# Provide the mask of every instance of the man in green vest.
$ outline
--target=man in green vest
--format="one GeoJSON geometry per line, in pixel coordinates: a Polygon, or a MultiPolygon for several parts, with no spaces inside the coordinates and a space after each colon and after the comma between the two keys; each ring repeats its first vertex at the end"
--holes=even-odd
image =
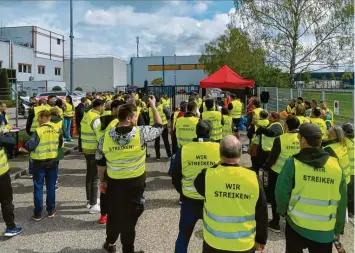
{"type": "Polygon", "coordinates": [[[205,102],[207,110],[202,112],[201,117],[203,120],[207,120],[211,122],[212,126],[212,128],[211,139],[218,142],[222,139],[224,121],[222,115],[220,111],[214,111],[213,109],[214,105],[214,101],[211,99],[209,99],[205,101],[205,102]]]}
{"type": "Polygon", "coordinates": [[[184,115],[184,116],[177,119],[175,127],[175,132],[177,140],[178,146],[179,147],[181,147],[186,144],[190,142],[195,138],[196,138],[196,126],[199,120],[199,118],[197,115],[197,104],[192,101],[187,104],[187,111],[184,115]]]}
{"type": "Polygon", "coordinates": [[[228,106],[228,110],[231,111],[231,116],[233,120],[233,123],[236,128],[236,132],[238,132],[238,130],[240,119],[243,113],[243,103],[239,100],[241,99],[237,98],[235,94],[231,94],[231,98],[232,100],[230,104],[228,106]]]}
{"type": "Polygon", "coordinates": [[[162,98],[161,96],[160,103],[162,104],[167,108],[170,110],[171,103],[170,99],[166,93],[163,93],[162,98]]]}
{"type": "Polygon", "coordinates": [[[279,226],[280,217],[277,211],[275,196],[275,188],[278,176],[284,164],[289,157],[294,155],[299,152],[300,148],[300,144],[298,138],[298,130],[300,123],[296,116],[290,115],[286,120],[286,132],[282,135],[275,138],[273,144],[271,151],[266,162],[263,166],[264,170],[269,172],[268,175],[268,192],[269,196],[268,200],[270,201],[272,209],[272,219],[269,223],[269,229],[275,232],[280,233],[280,224],[279,226]]]}
{"type": "MultiPolygon", "coordinates": [[[[162,120],[163,128],[162,136],[167,156],[169,158],[172,156],[169,141],[169,137],[168,122],[170,118],[170,112],[168,108],[162,103],[158,102],[159,100],[156,103],[156,107],[162,120]]],[[[160,136],[158,136],[155,140],[154,144],[156,156],[156,160],[159,161],[161,156],[160,151],[160,136]]],[[[155,124],[154,119],[153,111],[150,107],[149,110],[149,125],[152,126],[155,124]]]]}
{"type": "Polygon", "coordinates": [[[240,159],[242,152],[242,145],[236,137],[232,136],[225,136],[220,143],[220,164],[204,170],[197,176],[194,182],[194,186],[199,194],[204,197],[203,228],[203,234],[204,240],[202,253],[227,253],[236,252],[253,253],[257,250],[263,250],[267,241],[268,217],[267,203],[263,187],[257,176],[254,172],[239,165],[240,159]]]}
{"type": "Polygon", "coordinates": [[[337,160],[321,149],[322,133],[319,127],[313,124],[303,124],[299,130],[300,152],[287,160],[282,169],[277,181],[275,192],[277,208],[279,214],[286,217],[286,253],[302,253],[306,247],[310,253],[331,253],[334,236],[340,234],[345,224],[346,206],[347,204],[345,176],[342,171],[337,160]]]}
{"type": "Polygon", "coordinates": [[[9,171],[9,165],[6,154],[5,149],[13,149],[16,144],[16,141],[14,137],[10,135],[5,135],[1,134],[1,129],[0,131],[0,200],[2,215],[4,221],[6,225],[6,228],[4,232],[4,237],[12,237],[17,235],[22,232],[22,228],[16,226],[14,222],[14,216],[13,193],[11,183],[11,179],[9,171]]]}
{"type": "Polygon", "coordinates": [[[109,205],[108,210],[108,218],[106,226],[106,231],[107,237],[103,247],[108,253],[112,253],[116,252],[116,241],[120,235],[122,246],[122,252],[126,253],[141,253],[144,251],[134,251],[135,229],[138,219],[143,212],[144,206],[142,199],[145,188],[146,172],[146,143],[155,140],[163,131],[162,121],[156,106],[156,102],[154,97],[148,99],[149,106],[152,110],[155,124],[152,126],[136,126],[137,116],[137,107],[131,104],[127,104],[120,107],[118,115],[119,124],[114,128],[104,134],[104,136],[99,143],[96,154],[96,161],[101,184],[100,188],[101,192],[106,192],[109,205]],[[107,180],[103,177],[107,171],[107,180]]]}
{"type": "Polygon", "coordinates": [[[219,162],[219,143],[213,142],[210,138],[212,131],[212,125],[209,121],[201,120],[196,127],[197,138],[192,142],[185,145],[177,151],[175,158],[172,161],[171,169],[172,173],[172,182],[175,188],[180,195],[181,206],[181,210],[179,226],[179,234],[175,246],[175,253],[187,253],[188,245],[194,228],[196,223],[200,218],[202,220],[204,199],[196,190],[193,183],[196,177],[202,169],[213,166],[219,162]]]}

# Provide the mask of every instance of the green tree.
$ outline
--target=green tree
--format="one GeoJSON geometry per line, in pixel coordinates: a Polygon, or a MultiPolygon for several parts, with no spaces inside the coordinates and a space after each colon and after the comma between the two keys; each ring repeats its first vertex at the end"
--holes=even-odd
{"type": "Polygon", "coordinates": [[[301,73],[301,80],[305,82],[307,85],[311,80],[311,73],[309,72],[303,72],[305,73],[301,73]]]}
{"type": "Polygon", "coordinates": [[[320,69],[352,63],[354,56],[354,6],[351,1],[341,0],[262,0],[235,0],[235,5],[237,10],[236,15],[244,31],[251,36],[252,42],[261,46],[265,51],[268,61],[274,65],[286,70],[290,75],[290,81],[293,83],[298,74],[312,70],[320,69]]]}
{"type": "Polygon", "coordinates": [[[336,80],[336,77],[334,73],[331,73],[330,78],[330,80],[336,80]]]}
{"type": "Polygon", "coordinates": [[[4,69],[0,69],[0,99],[3,100],[7,100],[11,99],[11,92],[8,77],[7,69],[3,68],[4,69]]]}
{"type": "Polygon", "coordinates": [[[204,52],[199,59],[199,63],[205,65],[205,70],[209,75],[215,72],[224,65],[227,65],[245,79],[251,79],[261,86],[268,86],[289,87],[289,80],[284,78],[288,78],[288,74],[284,73],[279,69],[271,66],[265,65],[265,52],[260,48],[253,46],[248,36],[244,32],[237,28],[233,27],[233,24],[229,24],[224,34],[218,38],[206,44],[204,52]]]}
{"type": "Polygon", "coordinates": [[[151,82],[152,85],[157,86],[162,86],[163,84],[163,79],[160,77],[153,79],[151,82]]]}
{"type": "Polygon", "coordinates": [[[353,79],[353,73],[351,72],[344,72],[342,76],[342,80],[349,80],[353,79]]]}
{"type": "Polygon", "coordinates": [[[80,87],[77,87],[76,86],[75,91],[82,91],[84,90],[80,87]]]}
{"type": "Polygon", "coordinates": [[[52,89],[52,91],[62,91],[62,88],[59,86],[54,86],[52,89]]]}

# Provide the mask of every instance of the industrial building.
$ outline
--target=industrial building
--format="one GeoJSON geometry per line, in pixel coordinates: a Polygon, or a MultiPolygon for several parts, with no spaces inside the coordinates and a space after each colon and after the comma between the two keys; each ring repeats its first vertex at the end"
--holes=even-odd
{"type": "MultiPolygon", "coordinates": [[[[74,77],[73,81],[74,85],[74,89],[78,87],[82,88],[85,91],[113,91],[116,86],[127,86],[127,63],[123,60],[115,57],[109,56],[111,57],[85,58],[79,58],[75,57],[73,61],[73,65],[74,77]]],[[[67,88],[69,89],[70,83],[70,59],[64,59],[64,80],[67,84],[67,88]]]]}
{"type": "Polygon", "coordinates": [[[161,56],[139,57],[132,57],[129,64],[127,64],[127,84],[142,87],[144,86],[144,81],[147,79],[149,86],[153,80],[159,77],[163,79],[163,85],[192,85],[199,84],[199,81],[206,77],[207,75],[204,71],[204,66],[199,63],[199,55],[193,55],[191,56],[161,56]]]}
{"type": "Polygon", "coordinates": [[[56,81],[62,86],[63,76],[64,46],[64,36],[35,26],[24,26],[22,27],[6,27],[0,28],[0,68],[4,68],[14,70],[15,77],[9,77],[14,81],[20,82],[21,87],[27,87],[25,82],[31,82],[31,86],[32,90],[38,90],[36,83],[44,83],[35,81],[56,81]]]}

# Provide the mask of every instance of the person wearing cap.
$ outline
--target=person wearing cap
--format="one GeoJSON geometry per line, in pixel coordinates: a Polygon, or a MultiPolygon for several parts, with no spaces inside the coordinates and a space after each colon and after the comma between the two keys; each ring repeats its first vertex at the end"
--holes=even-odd
{"type": "Polygon", "coordinates": [[[337,160],[321,149],[322,137],[322,133],[319,127],[313,124],[303,124],[299,130],[300,152],[288,159],[282,168],[277,181],[275,193],[278,213],[286,218],[286,253],[302,253],[306,247],[310,253],[331,253],[334,236],[340,234],[345,224],[346,204],[346,185],[345,176],[337,160]]]}
{"type": "Polygon", "coordinates": [[[216,165],[201,171],[197,176],[194,182],[195,188],[200,195],[204,197],[203,228],[203,253],[225,253],[238,252],[251,253],[257,250],[263,250],[267,241],[267,232],[268,218],[267,203],[264,191],[261,183],[258,177],[254,172],[239,165],[240,159],[242,152],[242,145],[238,139],[234,136],[226,136],[221,141],[219,150],[220,162],[216,165]]]}
{"type": "Polygon", "coordinates": [[[298,130],[300,123],[296,116],[290,115],[286,120],[286,127],[284,135],[279,136],[274,139],[273,145],[267,160],[263,167],[264,170],[269,172],[268,175],[268,192],[269,196],[268,200],[270,201],[272,209],[272,218],[269,224],[269,229],[274,232],[280,233],[281,232],[279,223],[280,217],[277,211],[275,196],[275,189],[278,176],[282,169],[284,164],[288,158],[298,153],[300,149],[300,145],[298,137],[298,130]]]}
{"type": "Polygon", "coordinates": [[[196,176],[209,164],[211,167],[219,162],[219,144],[210,139],[213,126],[209,121],[204,120],[200,120],[196,127],[196,132],[197,138],[192,142],[185,145],[177,151],[175,158],[172,161],[172,182],[175,188],[180,195],[181,207],[179,227],[179,234],[175,246],[175,253],[187,253],[188,245],[194,228],[197,221],[202,218],[203,211],[204,199],[199,193],[197,193],[193,183],[196,176]]]}
{"type": "Polygon", "coordinates": [[[239,122],[242,115],[243,109],[243,103],[239,100],[241,99],[237,98],[235,94],[231,94],[232,101],[231,102],[228,106],[228,110],[232,111],[231,112],[231,118],[232,116],[234,126],[236,127],[235,132],[238,132],[239,122]]]}
{"type": "Polygon", "coordinates": [[[349,214],[354,215],[354,125],[351,123],[344,123],[342,127],[343,130],[345,135],[345,141],[348,152],[349,165],[349,169],[350,181],[348,184],[348,210],[349,214]]]}

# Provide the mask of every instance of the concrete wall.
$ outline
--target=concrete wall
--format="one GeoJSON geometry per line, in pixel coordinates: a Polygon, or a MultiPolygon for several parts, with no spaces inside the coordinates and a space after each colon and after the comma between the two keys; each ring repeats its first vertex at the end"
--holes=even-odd
{"type": "Polygon", "coordinates": [[[63,42],[64,44],[64,38],[63,36],[47,30],[37,27],[36,26],[35,37],[35,45],[36,57],[40,57],[43,58],[63,61],[64,49],[63,42]]]}
{"type": "Polygon", "coordinates": [[[0,41],[0,60],[2,63],[2,68],[9,68],[10,64],[10,58],[9,47],[10,47],[8,42],[4,42],[0,41]]]}
{"type": "MultiPolygon", "coordinates": [[[[114,66],[112,57],[105,58],[82,58],[74,59],[74,88],[79,87],[83,88],[84,91],[94,91],[95,89],[98,91],[112,91],[114,88],[114,66]]],[[[70,86],[70,60],[65,58],[64,63],[64,80],[67,85],[68,90],[70,86]]]]}
{"type": "Polygon", "coordinates": [[[119,86],[126,86],[127,84],[127,64],[125,61],[115,58],[113,58],[113,65],[114,81],[113,85],[114,87],[119,86]]]}
{"type": "MultiPolygon", "coordinates": [[[[133,68],[133,79],[130,71],[128,71],[128,83],[131,85],[136,85],[142,87],[144,84],[144,80],[148,80],[149,85],[153,79],[160,77],[164,79],[166,85],[175,85],[174,76],[174,71],[172,70],[148,71],[148,65],[154,65],[187,64],[199,64],[199,58],[198,54],[193,56],[170,56],[160,57],[156,56],[150,57],[135,57],[131,59],[131,68],[133,68]]],[[[199,81],[207,76],[203,70],[175,70],[176,74],[176,85],[180,85],[199,84],[199,81]]]]}
{"type": "Polygon", "coordinates": [[[35,77],[37,72],[37,67],[35,63],[34,54],[33,48],[30,48],[22,46],[17,45],[13,45],[13,68],[18,70],[17,71],[17,81],[29,81],[30,76],[35,77]],[[24,64],[30,64],[31,66],[31,73],[20,73],[19,70],[18,65],[19,63],[24,64]]]}

